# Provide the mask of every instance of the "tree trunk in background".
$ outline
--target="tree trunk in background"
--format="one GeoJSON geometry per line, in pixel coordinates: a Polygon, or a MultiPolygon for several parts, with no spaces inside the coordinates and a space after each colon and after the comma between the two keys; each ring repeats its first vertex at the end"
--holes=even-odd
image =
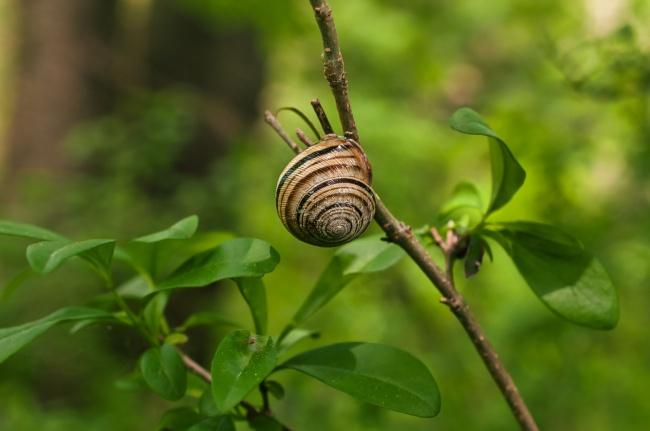
{"type": "Polygon", "coordinates": [[[23,0],[15,3],[20,7],[19,17],[21,34],[19,50],[18,86],[12,120],[8,133],[8,152],[7,169],[10,183],[21,172],[47,171],[58,172],[64,170],[66,165],[62,144],[67,134],[83,113],[87,98],[85,84],[91,49],[92,37],[84,27],[90,20],[88,18],[93,2],[86,0],[23,0]]]}
{"type": "Polygon", "coordinates": [[[200,99],[201,109],[197,134],[181,154],[176,166],[180,174],[198,176],[206,174],[213,161],[220,156],[228,142],[251,126],[261,115],[257,102],[263,84],[264,62],[251,28],[233,29],[221,29],[190,12],[175,0],[159,0],[154,2],[150,20],[150,43],[148,55],[149,67],[147,81],[152,88],[158,89],[181,85],[196,90],[200,99]]]}
{"type": "Polygon", "coordinates": [[[182,151],[176,166],[181,175],[202,176],[222,153],[227,142],[250,126],[259,116],[257,101],[263,82],[263,58],[257,47],[255,36],[249,29],[221,30],[179,5],[175,0],[17,0],[20,31],[16,75],[17,89],[7,136],[6,179],[11,187],[22,173],[46,172],[59,175],[71,167],[67,161],[63,144],[69,132],[82,120],[111,113],[122,100],[134,90],[154,91],[180,85],[195,90],[200,100],[201,111],[196,135],[182,151]]]}

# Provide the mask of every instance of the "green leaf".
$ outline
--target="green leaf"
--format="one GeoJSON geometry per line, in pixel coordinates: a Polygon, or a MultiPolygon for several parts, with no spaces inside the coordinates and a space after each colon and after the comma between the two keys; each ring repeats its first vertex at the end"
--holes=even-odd
{"type": "Polygon", "coordinates": [[[304,340],[309,338],[316,339],[320,337],[320,333],[317,331],[301,328],[289,328],[283,336],[282,336],[278,346],[278,353],[282,353],[286,351],[300,342],[304,340]]]}
{"type": "Polygon", "coordinates": [[[140,391],[145,388],[145,384],[141,374],[138,370],[134,370],[134,371],[114,381],[113,383],[116,388],[123,391],[132,392],[140,391]]]}
{"type": "Polygon", "coordinates": [[[203,326],[220,325],[240,328],[242,325],[229,319],[218,313],[212,312],[198,312],[191,315],[179,326],[175,329],[182,332],[190,328],[198,326],[203,326]]]}
{"type": "Polygon", "coordinates": [[[174,401],[182,398],[185,394],[187,386],[187,370],[180,355],[174,346],[168,344],[164,344],[160,347],[153,347],[146,351],[142,356],[139,363],[141,372],[146,383],[155,393],[168,400],[174,401]]]}
{"type": "Polygon", "coordinates": [[[198,216],[190,216],[161,231],[139,237],[122,246],[118,247],[115,253],[115,258],[125,262],[137,271],[146,274],[152,278],[157,278],[161,269],[165,269],[168,262],[173,256],[187,256],[184,252],[185,245],[194,235],[198,226],[198,216]]]}
{"type": "Polygon", "coordinates": [[[267,328],[267,301],[265,285],[260,277],[255,278],[238,278],[234,279],[251,312],[255,328],[255,332],[261,335],[266,334],[267,328]]]}
{"type": "Polygon", "coordinates": [[[348,284],[360,274],[382,271],[397,263],[404,254],[403,250],[395,245],[380,240],[381,236],[377,235],[356,240],[339,248],[326,268],[321,274],[315,286],[294,317],[293,322],[297,325],[305,321],[325,305],[348,284]]]}
{"type": "Polygon", "coordinates": [[[165,319],[164,312],[168,302],[169,296],[168,294],[162,294],[154,297],[147,303],[142,312],[143,319],[147,327],[156,338],[163,332],[167,332],[167,324],[165,319]]]}
{"type": "Polygon", "coordinates": [[[183,219],[166,229],[154,233],[139,237],[133,240],[134,242],[149,243],[154,243],[170,239],[187,239],[192,237],[195,233],[198,227],[198,216],[193,215],[183,219]]]}
{"type": "Polygon", "coordinates": [[[21,286],[30,278],[36,274],[29,268],[20,272],[11,278],[5,285],[0,293],[0,300],[6,300],[11,297],[16,290],[21,286]]]}
{"type": "Polygon", "coordinates": [[[470,239],[464,262],[464,272],[467,279],[475,275],[479,270],[482,263],[485,252],[489,247],[484,239],[477,235],[473,235],[470,239]]]}
{"type": "Polygon", "coordinates": [[[440,409],[440,396],[436,382],[425,365],[409,353],[387,345],[368,343],[339,343],[304,352],[288,360],[280,366],[297,370],[317,379],[330,386],[371,404],[415,416],[430,417],[437,415],[440,409]]]}
{"type": "Polygon", "coordinates": [[[0,329],[0,363],[55,325],[62,323],[89,320],[98,322],[101,321],[114,322],[117,320],[111,313],[101,310],[89,308],[73,307],[61,309],[47,316],[35,321],[18,326],[0,329]]]}
{"type": "Polygon", "coordinates": [[[75,334],[85,328],[92,325],[99,323],[105,323],[116,324],[120,325],[133,326],[133,323],[126,313],[127,312],[121,311],[111,312],[113,319],[109,321],[82,320],[77,322],[72,325],[69,331],[70,334],[75,334]]]}
{"type": "Polygon", "coordinates": [[[574,323],[597,329],[610,329],[616,326],[619,318],[619,304],[617,291],[600,262],[584,249],[581,243],[553,226],[528,222],[496,224],[497,239],[509,254],[524,279],[544,304],[557,314],[574,323]]]}
{"type": "Polygon", "coordinates": [[[240,402],[249,392],[266,378],[272,371],[276,364],[276,351],[272,338],[267,336],[255,335],[246,330],[237,330],[232,332],[221,341],[213,358],[211,369],[213,380],[212,388],[214,400],[220,412],[226,412],[240,402]]]}
{"type": "Polygon", "coordinates": [[[269,416],[263,415],[256,415],[249,419],[249,425],[253,431],[283,431],[287,429],[284,426],[274,418],[269,416]]]}
{"type": "Polygon", "coordinates": [[[203,420],[187,429],[187,431],[236,431],[234,423],[231,417],[226,415],[222,416],[211,417],[203,420]]]}
{"type": "Polygon", "coordinates": [[[459,108],[450,119],[450,124],[452,128],[462,133],[474,135],[482,135],[488,138],[490,150],[492,178],[492,189],[491,198],[487,213],[488,215],[507,204],[525,181],[526,173],[509,149],[505,142],[487,125],[478,113],[469,108],[459,108]]]}
{"type": "Polygon", "coordinates": [[[279,260],[279,254],[269,244],[261,240],[246,238],[238,238],[225,242],[214,249],[199,254],[191,258],[173,272],[169,278],[161,283],[157,292],[181,288],[202,287],[227,278],[252,277],[260,277],[274,270],[279,260]]]}
{"type": "Polygon", "coordinates": [[[46,241],[30,245],[27,249],[27,259],[32,268],[39,273],[46,274],[51,272],[59,267],[70,258],[78,256],[87,261],[97,270],[106,275],[110,270],[110,265],[115,245],[115,241],[111,239],[92,239],[89,240],[74,242],[68,240],[46,241]]]}
{"type": "Polygon", "coordinates": [[[203,419],[197,412],[187,407],[180,407],[178,408],[172,409],[165,412],[159,424],[158,429],[162,431],[185,431],[190,427],[203,419]]]}
{"type": "Polygon", "coordinates": [[[151,292],[152,290],[146,277],[141,275],[136,275],[136,276],[128,280],[119,286],[115,289],[119,295],[125,298],[141,299],[151,292]]]}
{"type": "Polygon", "coordinates": [[[56,233],[34,225],[14,222],[6,220],[0,220],[0,235],[16,236],[43,241],[64,240],[66,238],[56,233]]]}
{"type": "Polygon", "coordinates": [[[266,380],[263,384],[265,385],[269,393],[275,398],[279,400],[283,399],[285,395],[285,390],[283,386],[278,382],[274,380],[266,380]]]}
{"type": "Polygon", "coordinates": [[[176,345],[188,343],[189,339],[187,335],[182,333],[175,332],[170,334],[165,337],[164,342],[165,344],[176,345]]]}
{"type": "Polygon", "coordinates": [[[472,183],[466,182],[460,182],[454,189],[451,196],[442,206],[439,212],[440,221],[439,225],[444,226],[450,221],[454,221],[455,229],[461,234],[476,227],[481,221],[483,217],[483,204],[479,193],[477,189],[472,183]]]}
{"type": "MultiPolygon", "coordinates": [[[[187,387],[186,396],[199,400],[203,393],[207,390],[209,390],[209,384],[201,377],[194,373],[188,372],[187,375],[187,387]]],[[[167,344],[171,344],[166,341],[164,342],[167,344]]]]}
{"type": "Polygon", "coordinates": [[[207,416],[218,416],[219,412],[215,403],[214,400],[211,387],[207,387],[200,398],[198,403],[199,411],[202,415],[207,416]]]}

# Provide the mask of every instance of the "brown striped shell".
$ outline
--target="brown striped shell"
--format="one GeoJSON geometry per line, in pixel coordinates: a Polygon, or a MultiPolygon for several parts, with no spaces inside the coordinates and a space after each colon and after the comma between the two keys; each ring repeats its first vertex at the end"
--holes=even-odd
{"type": "Polygon", "coordinates": [[[365,231],[373,218],[375,211],[375,200],[371,186],[371,167],[362,149],[355,141],[333,135],[326,135],[322,140],[295,156],[280,175],[276,189],[276,207],[281,220],[287,229],[300,240],[317,246],[330,247],[341,245],[355,239],[365,231]]]}

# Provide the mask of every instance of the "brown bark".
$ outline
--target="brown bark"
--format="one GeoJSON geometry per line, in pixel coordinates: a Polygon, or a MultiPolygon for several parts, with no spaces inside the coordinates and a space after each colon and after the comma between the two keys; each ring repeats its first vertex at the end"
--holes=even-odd
{"type": "Polygon", "coordinates": [[[57,172],[65,169],[65,159],[62,148],[65,137],[83,111],[86,93],[84,85],[90,51],[87,35],[83,30],[92,2],[85,0],[25,0],[16,3],[20,6],[21,45],[19,49],[18,89],[13,112],[13,117],[8,134],[8,170],[10,178],[20,172],[48,170],[57,172]]]}

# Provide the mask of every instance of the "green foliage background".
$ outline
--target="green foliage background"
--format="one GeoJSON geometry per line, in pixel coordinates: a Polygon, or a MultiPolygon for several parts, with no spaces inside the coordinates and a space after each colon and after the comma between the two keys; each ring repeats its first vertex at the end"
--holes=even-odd
{"type": "MultiPolygon", "coordinates": [[[[650,281],[650,29],[650,3],[640,0],[626,2],[620,17],[605,25],[594,19],[593,2],[457,1],[331,0],[351,81],[350,93],[362,140],[374,169],[374,187],[397,216],[416,226],[430,222],[457,182],[467,179],[478,184],[486,201],[489,196],[489,155],[484,144],[449,130],[447,118],[460,104],[474,107],[506,141],[528,173],[526,184],[496,219],[527,219],[557,224],[584,242],[603,262],[621,293],[621,319],[615,331],[600,332],[574,326],[557,318],[538,301],[502,251],[495,247],[495,263],[486,263],[476,277],[460,285],[544,430],[643,430],[650,421],[650,347],[648,337],[650,298],[645,290],[650,281]]],[[[265,278],[269,297],[270,333],[278,333],[311,287],[333,253],[297,242],[286,233],[276,216],[273,196],[277,176],[292,154],[262,122],[236,137],[206,177],[169,177],[168,172],[177,152],[195,131],[195,89],[163,88],[124,96],[122,107],[112,114],[78,125],[69,138],[68,152],[74,161],[97,161],[95,172],[81,171],[53,181],[40,175],[17,184],[16,201],[2,210],[2,217],[35,222],[79,238],[120,234],[125,238],[153,231],[193,212],[200,215],[203,228],[262,238],[274,245],[283,257],[277,270],[265,278]],[[134,186],[136,182],[157,184],[155,195],[134,186]]],[[[362,340],[399,346],[423,360],[434,373],[442,394],[442,413],[434,419],[418,419],[366,405],[298,374],[281,373],[277,377],[287,388],[286,399],[273,405],[278,416],[297,430],[434,429],[515,430],[510,413],[458,323],[438,301],[439,296],[411,262],[404,260],[394,270],[356,280],[309,323],[323,332],[319,343],[362,340]]],[[[60,327],[0,367],[0,428],[15,430],[153,430],[167,404],[144,390],[123,391],[113,383],[129,374],[144,346],[116,328],[93,328],[72,336],[60,327]]],[[[333,118],[334,107],[321,74],[319,35],[306,0],[246,1],[179,1],[209,28],[238,28],[254,34],[265,59],[265,84],[259,109],[291,105],[308,112],[308,100],[319,97],[333,118]]],[[[95,294],[101,287],[80,263],[45,279],[34,278],[0,305],[0,327],[32,319],[95,294]]],[[[237,320],[249,319],[245,304],[232,287],[202,292],[203,304],[237,320]]],[[[0,243],[0,281],[5,283],[25,267],[22,242],[3,239],[0,243]]],[[[200,334],[207,343],[199,359],[207,364],[223,330],[200,334]]],[[[304,126],[290,115],[281,116],[287,129],[304,126]]],[[[190,291],[177,295],[188,298],[197,293],[190,291]]]]}

